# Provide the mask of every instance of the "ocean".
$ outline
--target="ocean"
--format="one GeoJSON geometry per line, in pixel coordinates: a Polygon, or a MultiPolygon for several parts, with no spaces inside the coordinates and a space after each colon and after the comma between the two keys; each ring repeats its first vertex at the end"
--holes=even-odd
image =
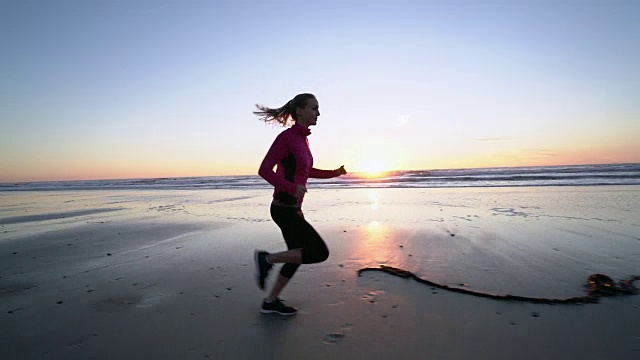
{"type": "MultiPolygon", "coordinates": [[[[640,185],[640,163],[626,164],[584,165],[493,168],[393,171],[385,173],[378,177],[370,178],[358,173],[354,173],[334,179],[310,179],[309,186],[322,189],[341,188],[440,188],[557,186],[636,185],[640,185]]],[[[104,180],[54,181],[42,182],[0,183],[0,191],[45,191],[68,190],[162,190],[233,189],[257,189],[272,187],[257,175],[236,176],[188,177],[104,180]]]]}

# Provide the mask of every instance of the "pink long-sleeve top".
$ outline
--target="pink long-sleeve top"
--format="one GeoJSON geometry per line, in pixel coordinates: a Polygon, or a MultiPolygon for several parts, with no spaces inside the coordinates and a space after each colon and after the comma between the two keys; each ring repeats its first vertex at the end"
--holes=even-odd
{"type": "Polygon", "coordinates": [[[313,168],[313,158],[308,143],[307,136],[311,134],[310,130],[300,125],[296,124],[280,133],[272,144],[260,166],[258,174],[274,187],[274,204],[299,207],[302,205],[303,197],[299,198],[295,197],[297,185],[302,185],[306,186],[308,178],[330,178],[338,176],[337,170],[322,170],[313,168]],[[276,172],[272,171],[276,166],[276,172]]]}

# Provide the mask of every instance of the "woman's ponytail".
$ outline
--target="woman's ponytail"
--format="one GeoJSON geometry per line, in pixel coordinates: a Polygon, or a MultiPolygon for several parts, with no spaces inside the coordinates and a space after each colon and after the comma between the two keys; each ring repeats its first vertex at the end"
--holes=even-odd
{"type": "Polygon", "coordinates": [[[298,119],[296,113],[297,108],[304,108],[309,100],[315,98],[314,94],[305,93],[296,95],[293,99],[289,100],[286,104],[279,108],[274,109],[256,104],[256,106],[259,111],[254,111],[253,113],[258,116],[260,120],[266,123],[278,124],[286,127],[291,118],[294,122],[298,119]]]}

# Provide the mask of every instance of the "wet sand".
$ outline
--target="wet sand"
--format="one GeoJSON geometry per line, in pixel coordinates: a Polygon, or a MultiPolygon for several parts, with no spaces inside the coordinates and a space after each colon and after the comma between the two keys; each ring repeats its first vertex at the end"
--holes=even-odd
{"type": "Polygon", "coordinates": [[[605,298],[598,304],[566,306],[503,302],[453,293],[379,273],[356,274],[360,268],[382,264],[401,267],[439,283],[495,293],[555,297],[582,295],[587,275],[598,272],[619,279],[640,271],[640,187],[511,188],[507,189],[393,189],[311,190],[305,202],[305,216],[326,240],[332,254],[327,262],[302,266],[281,297],[301,310],[294,318],[259,314],[262,293],[254,283],[253,249],[276,251],[285,248],[278,229],[268,218],[269,191],[117,191],[0,193],[0,352],[5,359],[140,359],[298,359],[356,358],[377,359],[447,359],[634,358],[640,355],[640,296],[605,298]]]}

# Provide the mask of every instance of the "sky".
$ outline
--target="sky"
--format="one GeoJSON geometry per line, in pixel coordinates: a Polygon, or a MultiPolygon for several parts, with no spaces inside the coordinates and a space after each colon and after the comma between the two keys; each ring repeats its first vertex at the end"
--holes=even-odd
{"type": "Polygon", "coordinates": [[[321,115],[309,138],[315,167],[329,170],[344,165],[348,171],[401,170],[640,162],[640,1],[403,1],[338,1],[116,0],[0,0],[0,182],[233,175],[256,174],[262,158],[282,128],[262,123],[253,113],[256,104],[279,108],[298,93],[312,92],[318,98],[321,115]]]}

